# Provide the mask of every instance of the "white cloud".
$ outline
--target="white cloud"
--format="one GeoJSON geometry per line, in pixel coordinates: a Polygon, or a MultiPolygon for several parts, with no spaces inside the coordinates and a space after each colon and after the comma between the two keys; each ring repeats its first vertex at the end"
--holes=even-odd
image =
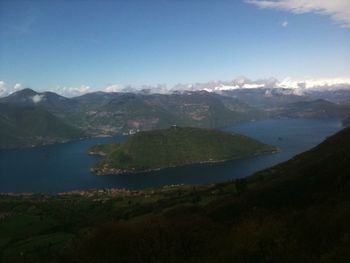
{"type": "Polygon", "coordinates": [[[142,89],[145,90],[149,89],[150,90],[155,91],[159,89],[159,85],[157,86],[147,86],[137,87],[129,85],[116,84],[112,84],[101,90],[104,92],[115,92],[132,93],[136,93],[141,91],[142,89]]]}
{"type": "Polygon", "coordinates": [[[44,95],[40,95],[39,94],[35,95],[31,98],[34,103],[36,104],[40,102],[40,101],[44,99],[44,95]]]}
{"type": "Polygon", "coordinates": [[[350,85],[350,78],[326,78],[314,79],[296,80],[292,80],[291,78],[287,78],[277,83],[277,86],[282,88],[301,89],[316,89],[321,88],[324,90],[339,88],[339,86],[346,85],[350,85]]]}
{"type": "Polygon", "coordinates": [[[112,85],[110,85],[103,89],[104,92],[121,92],[123,91],[125,87],[124,85],[114,84],[112,85]]]}
{"type": "Polygon", "coordinates": [[[6,83],[4,81],[0,81],[0,97],[6,96],[8,93],[6,86],[6,83]]]}
{"type": "Polygon", "coordinates": [[[282,27],[287,27],[289,23],[287,22],[289,21],[284,21],[281,23],[282,27]]]}
{"type": "MultiPolygon", "coordinates": [[[[310,90],[329,90],[350,89],[350,77],[328,78],[319,78],[297,79],[287,78],[280,80],[272,78],[253,80],[243,77],[239,77],[231,81],[213,81],[205,83],[184,84],[180,84],[170,87],[162,84],[151,86],[144,86],[136,87],[127,85],[113,84],[101,89],[94,89],[86,85],[82,85],[78,87],[64,87],[58,86],[49,90],[65,97],[73,97],[100,90],[104,92],[124,92],[150,94],[169,94],[175,92],[202,91],[215,92],[220,93],[227,90],[244,89],[251,89],[264,88],[269,90],[273,90],[273,88],[284,89],[284,93],[299,95],[306,93],[310,90]]],[[[10,87],[3,81],[0,80],[0,97],[4,97],[24,88],[20,83],[15,84],[14,86],[10,87]]],[[[30,98],[34,103],[38,103],[46,98],[44,94],[39,94],[30,98]]],[[[268,92],[264,96],[268,96],[272,95],[268,92]]]]}
{"type": "MultiPolygon", "coordinates": [[[[285,89],[283,92],[287,94],[303,95],[307,90],[331,90],[346,89],[350,89],[350,77],[340,78],[329,78],[307,79],[296,79],[286,78],[280,81],[274,78],[255,80],[251,80],[247,78],[240,77],[230,82],[232,84],[225,84],[225,82],[221,82],[214,86],[210,87],[206,87],[205,84],[198,86],[197,90],[204,90],[210,92],[219,92],[227,90],[244,89],[251,89],[264,88],[270,90],[275,89],[285,89]]],[[[270,96],[272,95],[270,91],[265,92],[265,96],[270,96]]]]}
{"type": "Polygon", "coordinates": [[[252,83],[250,84],[246,83],[248,84],[245,84],[241,87],[248,89],[262,88],[265,87],[265,84],[252,83]]]}
{"type": "Polygon", "coordinates": [[[66,97],[70,97],[79,96],[93,91],[91,87],[86,85],[82,85],[79,87],[64,87],[58,86],[55,88],[51,90],[61,95],[66,97]]]}
{"type": "Polygon", "coordinates": [[[0,97],[4,97],[9,95],[20,90],[24,89],[24,88],[21,83],[16,83],[14,86],[10,87],[6,84],[6,82],[1,80],[0,83],[0,97]]]}
{"type": "Polygon", "coordinates": [[[272,9],[276,9],[289,11],[295,14],[313,13],[330,16],[333,21],[341,26],[346,28],[350,28],[350,0],[245,0],[246,3],[253,4],[261,8],[272,9]]]}
{"type": "Polygon", "coordinates": [[[202,90],[204,90],[209,92],[218,91],[224,91],[238,89],[241,87],[237,85],[228,85],[222,84],[218,86],[216,86],[213,88],[209,88],[207,87],[202,90]]]}
{"type": "Polygon", "coordinates": [[[13,89],[8,93],[11,94],[20,90],[24,89],[24,88],[21,83],[16,83],[13,88],[13,89]]]}

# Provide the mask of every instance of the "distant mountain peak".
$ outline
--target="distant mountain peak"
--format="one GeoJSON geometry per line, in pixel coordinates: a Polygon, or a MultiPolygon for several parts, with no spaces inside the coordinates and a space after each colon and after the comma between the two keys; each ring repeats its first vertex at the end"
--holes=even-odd
{"type": "Polygon", "coordinates": [[[33,96],[39,94],[33,90],[29,88],[24,88],[26,89],[23,89],[16,91],[13,93],[9,95],[9,97],[12,96],[33,96]]]}

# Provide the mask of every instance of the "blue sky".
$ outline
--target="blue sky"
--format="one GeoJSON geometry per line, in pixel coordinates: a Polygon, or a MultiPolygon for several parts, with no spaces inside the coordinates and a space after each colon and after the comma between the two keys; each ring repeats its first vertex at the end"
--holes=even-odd
{"type": "Polygon", "coordinates": [[[230,80],[240,75],[254,79],[272,76],[281,79],[288,77],[299,79],[308,78],[321,78],[350,77],[350,27],[343,9],[347,1],[337,1],[341,6],[323,6],[312,9],[295,11],[294,0],[276,0],[282,4],[277,6],[271,0],[272,5],[263,6],[259,1],[221,0],[155,0],[143,1],[126,0],[114,1],[42,0],[33,1],[1,0],[0,6],[0,80],[10,88],[18,84],[38,90],[45,90],[57,87],[78,87],[85,84],[98,90],[115,83],[136,85],[164,83],[171,85],[178,83],[204,82],[212,80],[230,80]]]}

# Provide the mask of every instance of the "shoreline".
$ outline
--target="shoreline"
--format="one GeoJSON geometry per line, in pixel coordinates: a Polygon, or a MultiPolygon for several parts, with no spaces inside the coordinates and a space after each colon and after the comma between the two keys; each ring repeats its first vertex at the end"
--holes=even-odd
{"type": "MultiPolygon", "coordinates": [[[[94,167],[90,168],[90,172],[91,172],[97,176],[105,176],[124,175],[129,174],[131,175],[157,171],[168,169],[194,165],[204,165],[217,164],[235,160],[238,160],[247,158],[257,156],[269,154],[275,154],[281,152],[281,151],[282,150],[277,147],[273,147],[273,149],[272,150],[267,152],[257,153],[250,155],[231,159],[219,160],[211,160],[196,162],[186,163],[177,165],[162,167],[151,168],[143,170],[130,169],[108,168],[96,168],[94,167]]],[[[102,156],[104,155],[99,155],[102,156]]]]}
{"type": "Polygon", "coordinates": [[[210,184],[198,184],[194,185],[180,184],[172,184],[155,187],[140,189],[114,188],[116,187],[108,188],[93,188],[82,190],[73,190],[54,193],[44,192],[0,192],[0,199],[10,197],[17,198],[15,197],[26,198],[31,198],[35,197],[42,198],[53,198],[62,197],[60,198],[69,197],[83,197],[85,198],[102,196],[111,197],[123,197],[138,196],[158,192],[168,191],[169,190],[183,188],[196,186],[197,187],[211,187],[216,185],[212,183],[210,184]]]}
{"type": "Polygon", "coordinates": [[[0,151],[15,150],[29,149],[47,146],[52,145],[59,145],[77,141],[85,140],[95,138],[110,138],[116,136],[126,136],[121,134],[117,133],[119,134],[109,135],[105,135],[103,134],[90,136],[85,136],[77,138],[65,139],[61,141],[57,141],[42,143],[35,144],[24,146],[18,147],[0,148],[0,151]]]}

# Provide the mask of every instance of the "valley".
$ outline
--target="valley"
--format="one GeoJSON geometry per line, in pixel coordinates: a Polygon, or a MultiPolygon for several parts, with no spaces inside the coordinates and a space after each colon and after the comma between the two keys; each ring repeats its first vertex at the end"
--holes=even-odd
{"type": "Polygon", "coordinates": [[[166,129],[173,125],[184,127],[213,128],[222,128],[239,123],[279,117],[284,118],[346,118],[350,112],[350,104],[340,104],[322,99],[315,99],[311,96],[298,96],[285,91],[270,93],[265,89],[236,90],[217,93],[204,91],[177,91],[167,94],[160,94],[140,92],[133,93],[107,92],[95,92],[72,98],[67,98],[52,92],[39,93],[29,89],[24,89],[0,99],[0,127],[1,132],[0,149],[8,149],[63,142],[74,139],[96,136],[110,136],[120,134],[132,134],[136,132],[158,129],[166,129]]]}
{"type": "Polygon", "coordinates": [[[48,145],[30,148],[0,151],[0,192],[35,192],[56,193],[77,190],[84,190],[100,188],[114,188],[141,189],[153,187],[161,187],[165,185],[182,184],[205,184],[218,183],[249,175],[262,169],[272,166],[289,159],[296,155],[313,147],[342,128],[341,119],[285,119],[277,118],[246,123],[241,123],[225,128],[228,133],[239,133],[269,145],[277,147],[280,151],[276,153],[253,156],[221,163],[212,163],[170,168],[150,172],[128,175],[98,176],[90,172],[91,167],[104,157],[87,155],[88,149],[94,145],[120,143],[127,140],[128,136],[120,135],[109,137],[93,137],[81,140],[75,140],[65,143],[48,145]]]}

